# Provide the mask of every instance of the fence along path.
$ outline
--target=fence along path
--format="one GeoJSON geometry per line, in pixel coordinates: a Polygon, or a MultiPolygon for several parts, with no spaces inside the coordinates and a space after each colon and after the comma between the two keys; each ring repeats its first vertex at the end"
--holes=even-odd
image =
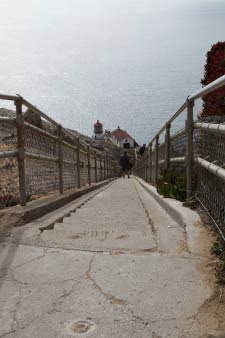
{"type": "Polygon", "coordinates": [[[156,135],[151,140],[143,157],[137,161],[135,168],[135,174],[147,181],[156,185],[159,177],[161,168],[181,171],[186,173],[186,198],[189,199],[192,195],[196,196],[213,220],[224,240],[225,240],[225,206],[224,202],[225,198],[225,124],[204,123],[194,122],[193,114],[195,101],[214,91],[219,88],[225,86],[225,75],[187,97],[187,99],[174,115],[167,121],[156,135]],[[171,136],[171,129],[172,123],[186,110],[186,119],[185,126],[177,133],[171,136]],[[195,186],[194,182],[197,174],[197,182],[195,186]]]}
{"type": "Polygon", "coordinates": [[[0,208],[11,205],[19,201],[22,206],[26,206],[26,201],[32,197],[58,191],[62,194],[66,190],[80,187],[116,176],[118,173],[117,163],[101,152],[89,146],[84,142],[33,105],[21,96],[4,95],[0,94],[0,99],[4,100],[13,101],[16,107],[16,113],[15,117],[0,117],[0,173],[1,177],[0,186],[0,208]],[[22,111],[23,106],[27,107],[40,116],[43,120],[47,122],[51,131],[47,131],[24,121],[24,117],[22,111]]]}

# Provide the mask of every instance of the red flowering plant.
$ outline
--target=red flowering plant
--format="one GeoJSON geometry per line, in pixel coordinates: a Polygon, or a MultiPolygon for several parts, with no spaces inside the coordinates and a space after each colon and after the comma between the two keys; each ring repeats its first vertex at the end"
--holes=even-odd
{"type": "MultiPolygon", "coordinates": [[[[218,42],[212,46],[210,51],[206,55],[206,62],[204,72],[204,79],[200,80],[203,86],[210,84],[213,81],[225,74],[225,42],[218,42]]],[[[223,88],[218,89],[210,94],[206,95],[203,99],[203,108],[202,117],[207,116],[212,116],[225,115],[225,87],[221,87],[223,88]]]]}

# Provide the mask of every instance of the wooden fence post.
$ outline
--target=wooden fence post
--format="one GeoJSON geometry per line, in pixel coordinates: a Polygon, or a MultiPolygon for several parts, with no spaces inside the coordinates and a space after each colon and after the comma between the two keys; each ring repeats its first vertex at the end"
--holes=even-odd
{"type": "Polygon", "coordinates": [[[170,161],[170,130],[171,126],[168,122],[166,125],[165,143],[165,169],[167,170],[169,169],[170,161]]]}
{"type": "Polygon", "coordinates": [[[88,162],[88,182],[90,186],[91,184],[91,170],[90,155],[90,148],[89,145],[87,150],[88,162]]]}
{"type": "Polygon", "coordinates": [[[106,177],[106,154],[104,157],[104,177],[103,175],[105,181],[106,177]]]}
{"type": "Polygon", "coordinates": [[[186,105],[187,103],[187,110],[186,131],[187,138],[186,151],[186,174],[187,178],[186,187],[186,197],[188,200],[191,196],[192,194],[192,190],[193,170],[193,120],[193,112],[194,102],[190,101],[187,97],[186,105]]]}
{"type": "Polygon", "coordinates": [[[152,143],[150,143],[149,148],[149,168],[150,166],[149,171],[149,181],[151,184],[152,180],[152,143]]]}
{"type": "Polygon", "coordinates": [[[158,173],[158,165],[159,165],[158,161],[158,157],[159,141],[159,135],[156,135],[155,151],[155,184],[157,187],[158,173]]]}
{"type": "Polygon", "coordinates": [[[107,180],[109,177],[109,161],[107,157],[107,164],[106,162],[107,166],[106,168],[107,172],[107,180]]]}
{"type": "Polygon", "coordinates": [[[115,177],[116,175],[116,168],[115,163],[112,162],[111,165],[111,177],[115,177]]]}
{"type": "Polygon", "coordinates": [[[102,158],[100,155],[100,181],[102,181],[102,158]]]}
{"type": "Polygon", "coordinates": [[[25,170],[25,157],[24,136],[24,120],[22,112],[22,99],[18,98],[14,103],[16,107],[16,118],[17,138],[17,155],[18,161],[19,181],[20,202],[21,207],[26,205],[26,191],[25,170]]]}
{"type": "Polygon", "coordinates": [[[145,173],[145,181],[148,181],[148,158],[149,156],[148,151],[148,147],[145,152],[146,152],[146,163],[145,161],[146,165],[145,163],[146,168],[145,173]]]}
{"type": "Polygon", "coordinates": [[[78,184],[78,188],[82,187],[81,186],[80,175],[80,143],[78,138],[77,143],[77,174],[78,184]]]}
{"type": "Polygon", "coordinates": [[[63,138],[62,127],[60,124],[57,128],[58,130],[58,161],[59,179],[59,191],[62,195],[63,193],[63,159],[62,142],[63,138]]]}
{"type": "Polygon", "coordinates": [[[97,154],[95,150],[95,159],[94,157],[95,165],[95,182],[99,181],[98,180],[97,173],[97,154]]]}

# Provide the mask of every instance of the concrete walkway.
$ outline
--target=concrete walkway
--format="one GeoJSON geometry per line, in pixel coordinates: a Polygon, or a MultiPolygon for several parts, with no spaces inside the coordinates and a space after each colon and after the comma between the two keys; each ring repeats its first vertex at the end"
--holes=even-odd
{"type": "MultiPolygon", "coordinates": [[[[40,231],[41,226],[49,220],[43,220],[16,230],[11,236],[1,244],[0,267],[0,337],[17,338],[70,338],[74,337],[107,338],[162,338],[207,337],[208,325],[202,326],[198,316],[207,299],[213,294],[212,273],[209,267],[210,256],[205,256],[205,252],[192,253],[188,247],[186,233],[155,201],[134,178],[130,179],[119,179],[97,192],[91,194],[75,202],[71,209],[77,211],[64,218],[62,223],[56,223],[53,229],[40,231]]],[[[199,237],[205,230],[198,223],[199,237]]],[[[218,323],[211,321],[210,329],[215,329],[218,323]]]]}

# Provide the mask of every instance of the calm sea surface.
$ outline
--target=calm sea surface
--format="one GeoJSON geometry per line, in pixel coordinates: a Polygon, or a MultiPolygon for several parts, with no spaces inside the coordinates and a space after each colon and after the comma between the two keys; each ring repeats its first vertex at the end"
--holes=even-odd
{"type": "Polygon", "coordinates": [[[225,40],[225,0],[61,0],[0,0],[0,93],[20,93],[64,125],[92,136],[92,124],[97,118],[103,122],[106,129],[114,129],[119,125],[128,131],[140,143],[147,142],[168,118],[183,102],[186,96],[200,88],[200,81],[203,75],[203,68],[206,52],[214,42],[225,40]]]}

